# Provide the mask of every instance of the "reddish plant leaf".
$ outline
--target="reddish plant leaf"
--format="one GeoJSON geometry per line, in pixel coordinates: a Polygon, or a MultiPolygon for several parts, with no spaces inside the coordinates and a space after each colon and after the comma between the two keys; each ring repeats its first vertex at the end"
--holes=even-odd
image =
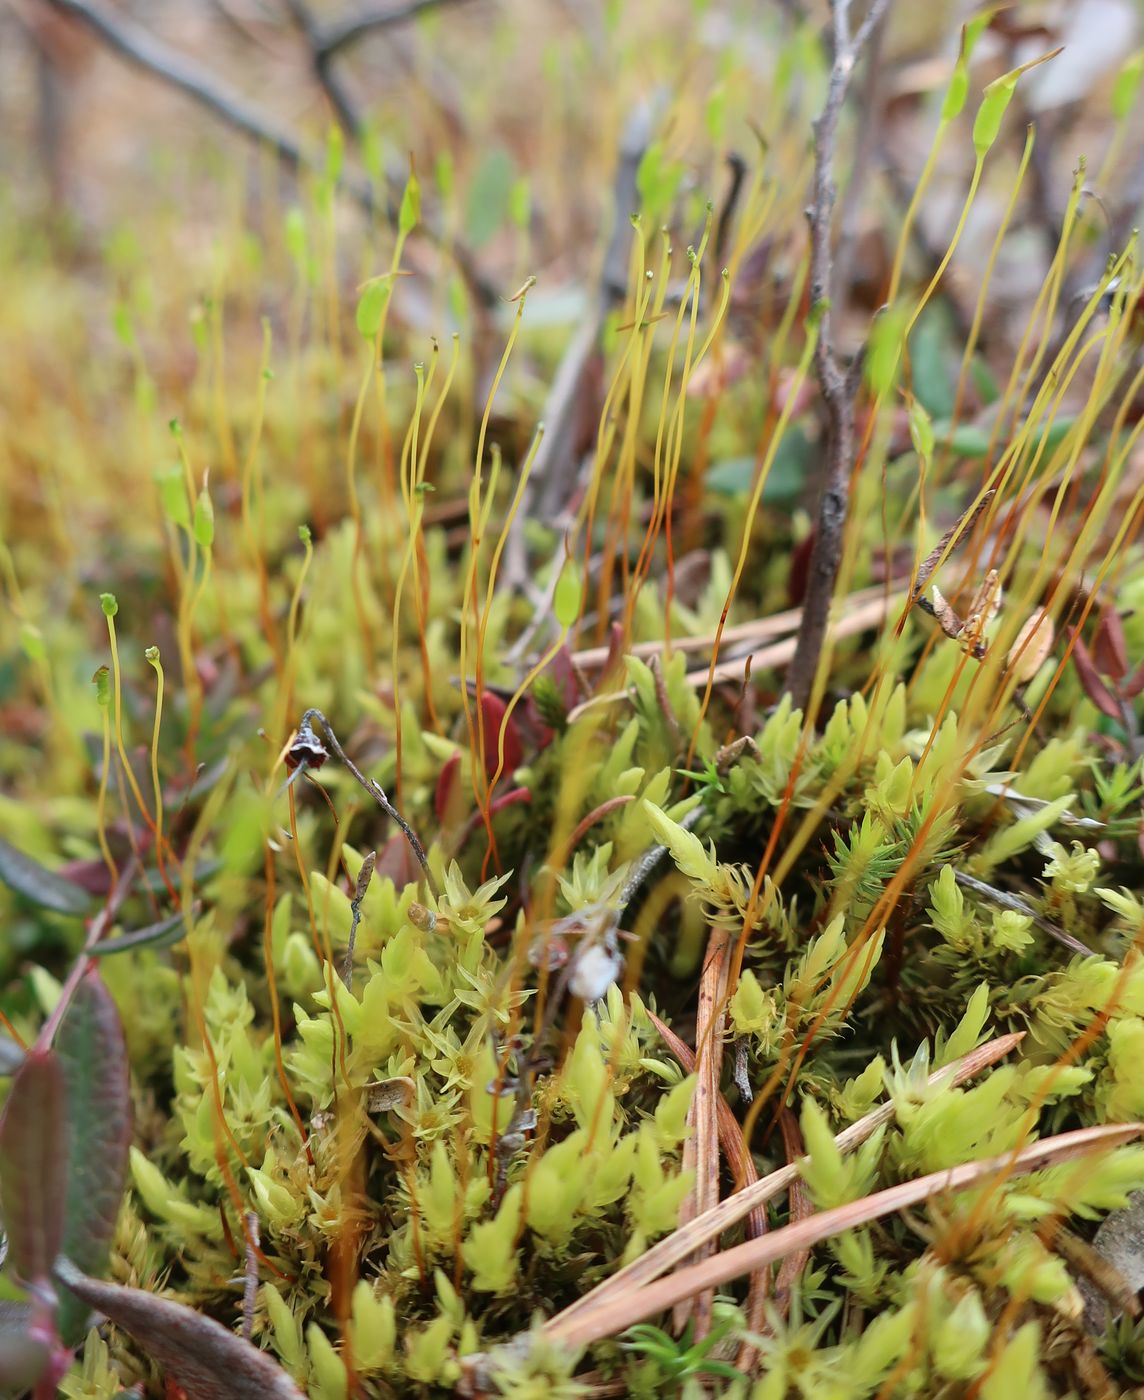
{"type": "Polygon", "coordinates": [[[90,913],[91,901],[86,891],[70,880],[50,870],[6,841],[0,839],[0,880],[33,903],[61,914],[80,916],[90,913]]]}
{"type": "Polygon", "coordinates": [[[1101,612],[1099,622],[1094,636],[1091,655],[1097,670],[1115,682],[1119,682],[1127,675],[1129,667],[1125,636],[1119,614],[1111,606],[1105,606],[1101,612]]]}
{"type": "Polygon", "coordinates": [[[62,1240],[67,1177],[68,1127],[65,1115],[65,1083],[59,1060],[52,1050],[32,1049],[15,1074],[0,1124],[0,1208],[8,1238],[11,1263],[20,1279],[29,1284],[48,1280],[62,1240]]]}
{"type": "Polygon", "coordinates": [[[1091,656],[1082,640],[1078,635],[1075,639],[1072,656],[1082,688],[1086,695],[1101,712],[1110,718],[1120,721],[1121,713],[1118,702],[1100,677],[1091,656]]]}
{"type": "Polygon", "coordinates": [[[435,814],[440,825],[447,826],[459,819],[460,813],[456,810],[461,787],[459,780],[460,776],[460,753],[453,753],[446,761],[442,768],[436,785],[434,801],[435,814]]]}
{"type": "MultiPolygon", "coordinates": [[[[62,1252],[85,1273],[101,1275],[106,1267],[127,1177],[131,1122],[127,1053],[118,1009],[95,967],[86,972],[62,1021],[55,1044],[65,1081],[67,1110],[73,1145],[68,1164],[66,1208],[62,1252]]],[[[78,1346],[86,1333],[89,1310],[86,1304],[67,1293],[60,1298],[59,1329],[67,1346],[78,1346]]]]}
{"type": "MultiPolygon", "coordinates": [[[[483,760],[487,776],[491,779],[498,769],[499,739],[501,727],[507,708],[506,703],[493,693],[486,691],[482,697],[481,705],[484,729],[483,760]]],[[[510,717],[505,730],[503,775],[511,774],[523,761],[523,745],[515,718],[510,717]]]]}
{"type": "Polygon", "coordinates": [[[489,811],[490,817],[497,814],[509,806],[520,803],[530,804],[532,799],[531,791],[526,787],[520,787],[511,790],[496,799],[490,804],[489,811]]]}
{"type": "Polygon", "coordinates": [[[156,1359],[192,1400],[305,1400],[300,1391],[270,1357],[216,1321],[185,1306],[144,1291],[110,1284],[87,1277],[66,1259],[60,1259],[56,1270],[60,1280],[92,1309],[97,1310],[130,1334],[146,1353],[156,1359]]]}
{"type": "Polygon", "coordinates": [[[1123,696],[1128,699],[1135,699],[1144,689],[1144,660],[1135,671],[1122,685],[1120,689],[1123,696]]]}
{"type": "Polygon", "coordinates": [[[45,1372],[49,1363],[50,1351],[46,1339],[35,1336],[32,1325],[32,1309],[27,1303],[0,1301],[0,1391],[6,1394],[17,1394],[31,1389],[45,1372]]]}

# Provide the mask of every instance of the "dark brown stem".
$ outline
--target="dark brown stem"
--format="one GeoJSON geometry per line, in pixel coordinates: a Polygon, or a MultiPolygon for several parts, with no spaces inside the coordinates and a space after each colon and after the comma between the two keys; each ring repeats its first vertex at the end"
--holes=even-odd
{"type": "Polygon", "coordinates": [[[341,126],[348,135],[356,139],[362,125],[361,118],[356,106],[333,66],[331,52],[323,47],[320,30],[305,0],[285,0],[286,5],[309,50],[314,75],[326,94],[341,126]]]}
{"type": "Polygon", "coordinates": [[[403,5],[367,9],[360,13],[332,23],[317,31],[315,51],[326,62],[341,50],[377,30],[394,26],[414,19],[423,13],[446,4],[461,4],[463,0],[411,0],[403,5]]]}
{"type": "MultiPolygon", "coordinates": [[[[292,134],[279,127],[211,73],[162,42],[145,29],[120,14],[107,11],[95,0],[50,0],[54,7],[79,19],[100,37],[109,47],[136,66],[176,88],[242,134],[268,146],[291,170],[324,170],[324,159],[302,147],[292,134]]],[[[338,181],[339,187],[370,213],[376,206],[375,192],[369,181],[345,175],[338,181]]]]}
{"type": "Polygon", "coordinates": [[[818,320],[813,364],[823,398],[826,420],[826,463],[802,622],[786,685],[796,706],[804,709],[809,702],[825,640],[829,609],[841,554],[849,503],[851,470],[854,454],[855,365],[844,366],[835,349],[830,301],[833,273],[831,223],[836,193],[833,172],[838,123],[854,68],[865,44],[889,8],[890,0],[874,0],[857,32],[851,37],[849,22],[850,0],[831,0],[833,59],[824,109],[814,124],[815,154],[812,202],[808,212],[811,250],[810,267],[810,294],[812,313],[818,320]]]}
{"type": "Polygon", "coordinates": [[[441,892],[429,867],[425,850],[413,829],[392,803],[385,792],[377,782],[365,776],[344,751],[332,727],[320,710],[312,707],[304,713],[299,728],[299,735],[308,734],[312,736],[312,724],[315,719],[321,727],[334,754],[361,786],[400,828],[423,871],[428,886],[435,899],[441,892]]]}

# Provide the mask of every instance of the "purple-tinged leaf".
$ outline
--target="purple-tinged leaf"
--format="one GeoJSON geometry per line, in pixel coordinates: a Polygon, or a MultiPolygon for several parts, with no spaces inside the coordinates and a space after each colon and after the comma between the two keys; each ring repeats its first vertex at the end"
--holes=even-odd
{"type": "Polygon", "coordinates": [[[50,1354],[50,1350],[46,1340],[35,1335],[32,1325],[32,1309],[28,1303],[0,1301],[0,1393],[15,1394],[30,1390],[47,1370],[50,1354]]]}
{"type": "Polygon", "coordinates": [[[1072,654],[1074,663],[1084,693],[1102,713],[1113,720],[1120,721],[1122,717],[1119,704],[1098,673],[1092,658],[1083,641],[1077,635],[1072,654]]]}
{"type": "Polygon", "coordinates": [[[15,1074],[0,1123],[0,1209],[8,1237],[10,1262],[21,1281],[31,1284],[48,1280],[62,1240],[67,1177],[68,1127],[65,1115],[65,1084],[60,1062],[52,1050],[32,1049],[15,1074]]]}
{"type": "MultiPolygon", "coordinates": [[[[73,1136],[68,1166],[66,1206],[62,1251],[83,1272],[97,1276],[104,1274],[127,1178],[131,1123],[127,1052],[118,1009],[95,967],[85,973],[60,1025],[54,1045],[65,1079],[67,1114],[73,1136]]],[[[86,1304],[66,1293],[60,1298],[59,1329],[65,1345],[76,1346],[84,1339],[90,1310],[86,1304]]]]}
{"type": "Polygon", "coordinates": [[[1111,606],[1105,606],[1101,611],[1098,625],[1093,638],[1091,653],[1093,661],[1099,672],[1114,682],[1120,682],[1127,674],[1129,669],[1126,638],[1119,614],[1111,606]]]}
{"type": "Polygon", "coordinates": [[[38,862],[4,840],[0,838],[0,881],[35,904],[61,914],[83,916],[91,912],[91,901],[86,891],[72,881],[47,869],[38,862]]]}
{"type": "Polygon", "coordinates": [[[90,949],[92,957],[101,957],[142,947],[161,949],[181,941],[186,935],[186,915],[181,911],[145,927],[124,933],[116,937],[100,941],[90,949]]]}
{"type": "Polygon", "coordinates": [[[0,1075],[6,1076],[15,1073],[24,1061],[26,1052],[21,1046],[7,1036],[0,1036],[0,1075]]]}
{"type": "Polygon", "coordinates": [[[1120,688],[1121,694],[1124,698],[1131,700],[1136,698],[1144,689],[1144,661],[1142,661],[1133,674],[1124,681],[1120,688]]]}
{"type": "Polygon", "coordinates": [[[305,1400],[293,1382],[267,1355],[214,1320],[180,1304],[144,1291],[89,1279],[66,1259],[58,1260],[57,1275],[85,1304],[105,1315],[130,1335],[194,1400],[305,1400]]]}

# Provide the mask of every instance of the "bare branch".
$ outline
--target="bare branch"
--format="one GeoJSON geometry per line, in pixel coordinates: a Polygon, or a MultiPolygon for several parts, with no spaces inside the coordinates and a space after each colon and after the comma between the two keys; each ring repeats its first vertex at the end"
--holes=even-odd
{"type": "Polygon", "coordinates": [[[356,137],[363,125],[356,106],[335,70],[331,60],[332,54],[322,46],[319,28],[305,0],[285,0],[285,4],[308,47],[315,77],[325,92],[341,126],[351,137],[356,137]]]}
{"type": "Polygon", "coordinates": [[[818,320],[814,362],[826,412],[826,469],[811,560],[803,621],[786,682],[795,704],[804,709],[809,700],[823,646],[849,505],[850,475],[854,452],[854,389],[835,349],[830,302],[832,275],[832,216],[836,192],[833,173],[838,122],[853,72],[865,42],[888,11],[890,0],[874,0],[854,38],[850,40],[849,0],[832,0],[833,59],[824,109],[814,125],[815,151],[812,203],[808,213],[811,246],[810,293],[812,309],[818,320]]]}
{"type": "MultiPolygon", "coordinates": [[[[286,165],[295,170],[321,170],[324,164],[316,153],[304,149],[291,133],[280,127],[206,69],[188,59],[132,21],[104,9],[98,0],[49,0],[54,7],[81,20],[117,53],[138,67],[158,77],[249,138],[269,146],[286,165]]],[[[370,213],[376,208],[376,194],[369,181],[345,175],[339,181],[339,187],[370,213]]]]}
{"type": "Polygon", "coordinates": [[[464,0],[410,0],[406,4],[396,7],[373,8],[329,25],[318,32],[315,51],[325,60],[374,31],[406,22],[442,5],[464,3],[464,0]]]}
{"type": "MultiPolygon", "coordinates": [[[[110,47],[128,61],[186,94],[209,112],[249,138],[269,146],[286,166],[297,171],[324,172],[325,160],[321,153],[305,147],[292,135],[205,68],[178,52],[129,19],[105,9],[99,0],[48,0],[49,5],[82,21],[110,47]]],[[[383,209],[389,218],[397,218],[397,202],[360,175],[344,172],[335,183],[338,190],[356,202],[366,213],[373,214],[383,209]]],[[[458,245],[449,254],[481,308],[496,304],[499,291],[482,276],[465,250],[458,245]]],[[[339,109],[339,118],[344,124],[354,122],[353,106],[340,88],[345,110],[339,109]]],[[[440,241],[431,228],[424,229],[429,241],[440,241]]],[[[338,109],[328,80],[323,85],[338,109]]],[[[353,135],[357,127],[347,126],[353,135]]]]}

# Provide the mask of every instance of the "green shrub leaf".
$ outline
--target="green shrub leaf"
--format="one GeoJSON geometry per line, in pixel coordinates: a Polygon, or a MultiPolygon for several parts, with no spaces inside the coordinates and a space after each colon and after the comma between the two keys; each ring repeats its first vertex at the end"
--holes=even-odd
{"type": "Polygon", "coordinates": [[[61,1281],[91,1308],[104,1314],[117,1326],[130,1333],[143,1349],[165,1369],[194,1400],[303,1400],[302,1394],[270,1357],[212,1319],[168,1299],[136,1289],[123,1287],[91,1279],[65,1258],[58,1262],[57,1274],[61,1281]]]}
{"type": "Polygon", "coordinates": [[[8,1238],[10,1262],[17,1276],[27,1283],[47,1281],[62,1242],[69,1128],[65,1118],[65,1083],[59,1059],[52,1050],[33,1049],[14,1076],[0,1125],[0,1208],[8,1238]]]}
{"type": "Polygon", "coordinates": [[[65,915],[82,916],[90,912],[91,902],[87,893],[72,881],[48,870],[38,862],[4,840],[0,838],[0,881],[36,905],[65,915]]]}
{"type": "MultiPolygon", "coordinates": [[[[105,1270],[127,1176],[131,1123],[126,1046],[118,1010],[98,972],[93,968],[84,976],[62,1021],[55,1044],[64,1075],[68,1118],[73,1144],[68,1166],[67,1198],[62,1250],[70,1260],[87,1273],[100,1274],[105,1270]]],[[[60,1299],[60,1333],[66,1345],[77,1345],[85,1335],[89,1308],[69,1294],[60,1299]]]]}

